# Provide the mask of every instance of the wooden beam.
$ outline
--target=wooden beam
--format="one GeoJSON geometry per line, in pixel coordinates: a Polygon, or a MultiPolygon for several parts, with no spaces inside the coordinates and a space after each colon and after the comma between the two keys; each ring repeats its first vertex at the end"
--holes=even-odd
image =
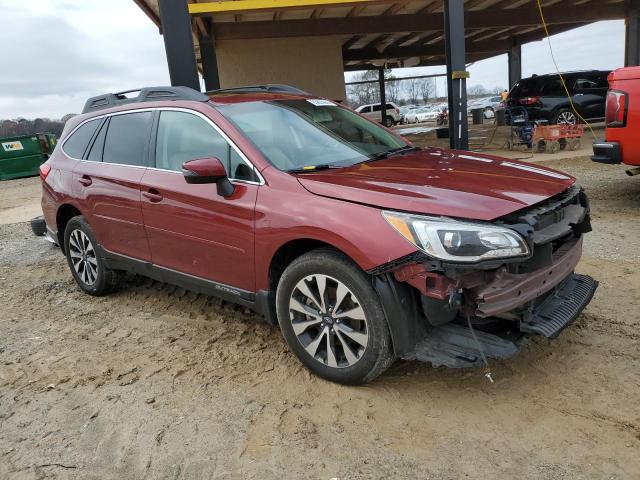
{"type": "MultiPolygon", "coordinates": [[[[381,52],[371,48],[352,49],[352,50],[343,49],[343,60],[345,64],[351,62],[367,62],[379,60],[394,61],[417,57],[424,57],[445,55],[445,44],[441,42],[436,44],[402,47],[389,47],[381,52]]],[[[466,50],[468,54],[468,61],[477,61],[508,52],[514,45],[522,45],[530,42],[543,40],[545,37],[541,27],[525,34],[513,36],[498,40],[488,40],[475,42],[467,38],[466,45],[466,50]]],[[[555,35],[589,23],[578,24],[560,25],[549,27],[550,34],[555,35]]]]}
{"type": "MultiPolygon", "coordinates": [[[[444,20],[442,13],[412,14],[292,20],[285,20],[277,22],[267,21],[257,21],[237,23],[219,23],[215,25],[215,37],[220,40],[260,38],[337,35],[360,35],[407,32],[441,31],[444,20]]],[[[504,10],[468,11],[465,15],[465,25],[467,29],[482,28],[501,28],[523,26],[539,26],[540,18],[537,8],[526,7],[504,10]]],[[[562,6],[547,7],[544,13],[548,24],[577,24],[594,21],[625,18],[625,3],[618,4],[600,4],[578,9],[568,9],[562,6]]]]}
{"type": "Polygon", "coordinates": [[[312,9],[321,7],[346,6],[357,4],[376,3],[387,3],[380,0],[221,0],[221,1],[197,3],[191,3],[188,5],[189,11],[192,15],[208,15],[226,13],[233,13],[255,11],[261,11],[279,9],[286,9],[297,8],[312,9]]]}
{"type": "MultiPolygon", "coordinates": [[[[366,48],[347,50],[343,50],[343,61],[356,61],[394,59],[403,59],[415,57],[438,55],[443,55],[445,51],[444,42],[439,44],[402,47],[389,47],[381,51],[375,48],[366,48]]],[[[470,53],[500,53],[505,52],[510,49],[512,43],[507,41],[498,41],[474,42],[466,41],[466,51],[470,53]]]]}

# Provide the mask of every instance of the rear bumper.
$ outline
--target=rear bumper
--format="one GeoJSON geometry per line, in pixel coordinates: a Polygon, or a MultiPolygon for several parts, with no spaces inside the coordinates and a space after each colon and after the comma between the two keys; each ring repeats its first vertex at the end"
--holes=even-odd
{"type": "Polygon", "coordinates": [[[595,142],[593,146],[594,155],[590,158],[595,162],[609,164],[618,164],[622,163],[622,157],[619,143],[602,141],[603,142],[595,142]]]}

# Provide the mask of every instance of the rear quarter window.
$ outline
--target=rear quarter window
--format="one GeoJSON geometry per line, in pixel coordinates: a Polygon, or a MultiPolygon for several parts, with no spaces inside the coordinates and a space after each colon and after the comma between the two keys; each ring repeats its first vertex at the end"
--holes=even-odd
{"type": "Polygon", "coordinates": [[[82,159],[87,147],[93,136],[100,122],[97,118],[96,120],[91,120],[85,123],[74,131],[68,138],[63,145],[63,149],[67,156],[78,159],[82,159]]]}

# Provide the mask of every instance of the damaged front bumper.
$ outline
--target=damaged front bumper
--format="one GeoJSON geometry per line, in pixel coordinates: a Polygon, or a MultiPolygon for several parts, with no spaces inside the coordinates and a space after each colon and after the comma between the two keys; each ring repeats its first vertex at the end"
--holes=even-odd
{"type": "Polygon", "coordinates": [[[374,284],[381,298],[390,327],[396,353],[401,358],[430,362],[435,366],[464,367],[481,365],[483,352],[487,358],[507,358],[517,353],[524,338],[534,334],[554,338],[576,319],[593,297],[599,283],[589,276],[576,274],[574,270],[582,255],[583,234],[590,230],[588,201],[581,190],[574,188],[564,194],[511,220],[521,226],[525,223],[531,227],[529,238],[535,254],[523,261],[499,265],[471,267],[436,264],[426,259],[411,258],[404,264],[395,263],[391,269],[376,275],[374,284]]]}

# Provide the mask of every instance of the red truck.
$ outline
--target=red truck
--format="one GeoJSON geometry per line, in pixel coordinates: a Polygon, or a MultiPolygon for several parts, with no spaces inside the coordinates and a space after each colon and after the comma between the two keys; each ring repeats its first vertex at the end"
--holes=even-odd
{"type": "Polygon", "coordinates": [[[628,67],[615,70],[608,76],[609,86],[606,104],[606,132],[604,141],[593,143],[594,154],[592,160],[599,163],[616,164],[623,163],[631,167],[625,172],[632,176],[640,173],[640,137],[637,132],[640,127],[640,67],[628,67]]]}

